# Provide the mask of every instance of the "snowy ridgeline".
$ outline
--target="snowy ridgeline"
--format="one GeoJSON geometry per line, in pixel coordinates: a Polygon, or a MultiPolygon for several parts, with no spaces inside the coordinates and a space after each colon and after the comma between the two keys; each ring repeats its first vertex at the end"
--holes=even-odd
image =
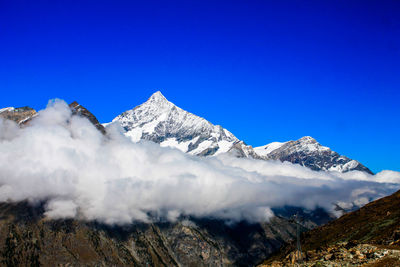
{"type": "MultiPolygon", "coordinates": [[[[206,156],[217,155],[223,153],[229,153],[238,157],[246,157],[265,160],[271,159],[290,162],[308,167],[314,170],[324,170],[344,172],[352,170],[358,170],[372,173],[370,170],[357,161],[338,154],[327,147],[320,145],[316,140],[311,137],[307,136],[295,141],[281,142],[273,142],[264,146],[254,148],[245,144],[237,138],[230,132],[218,125],[214,125],[205,119],[188,112],[178,107],[169,101],[158,91],[151,96],[147,101],[131,110],[126,111],[115,118],[112,122],[119,122],[126,132],[126,136],[130,137],[135,142],[142,140],[148,140],[158,143],[164,147],[171,147],[193,155],[206,156]]],[[[103,125],[106,127],[109,123],[103,125]]]]}

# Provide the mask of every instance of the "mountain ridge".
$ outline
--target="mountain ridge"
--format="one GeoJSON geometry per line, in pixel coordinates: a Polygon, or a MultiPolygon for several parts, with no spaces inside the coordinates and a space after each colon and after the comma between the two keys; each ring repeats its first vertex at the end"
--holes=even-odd
{"type": "Polygon", "coordinates": [[[144,103],[130,110],[124,112],[112,120],[112,122],[119,122],[126,131],[126,135],[132,139],[135,143],[141,139],[152,141],[158,143],[162,146],[172,146],[186,153],[197,155],[211,155],[226,152],[232,143],[239,141],[232,133],[218,125],[214,125],[205,119],[184,110],[178,107],[164,97],[159,90],[144,103]]]}
{"type": "Polygon", "coordinates": [[[262,160],[273,160],[286,161],[316,170],[345,172],[355,170],[373,174],[370,170],[359,162],[342,155],[320,144],[312,137],[306,136],[294,141],[280,142],[275,142],[259,147],[254,148],[236,137],[228,130],[219,125],[215,125],[203,118],[182,109],[166,99],[161,92],[157,91],[144,103],[130,110],[124,112],[113,119],[112,123],[118,122],[126,130],[125,135],[135,142],[142,139],[158,143],[162,146],[172,147],[193,155],[204,156],[213,156],[225,153],[238,157],[250,158],[262,160]]]}
{"type": "MultiPolygon", "coordinates": [[[[219,125],[215,125],[203,118],[182,109],[166,99],[159,90],[144,103],[130,110],[124,112],[113,119],[112,123],[120,123],[126,134],[134,143],[142,139],[158,143],[162,146],[175,148],[189,154],[200,156],[214,156],[225,153],[238,157],[249,158],[261,160],[278,160],[282,162],[286,161],[304,166],[317,171],[333,171],[344,172],[356,170],[372,174],[374,173],[359,162],[342,155],[320,144],[312,137],[306,136],[294,141],[280,142],[273,142],[266,145],[254,148],[236,137],[228,130],[219,125]]],[[[0,109],[0,117],[12,120],[22,125],[27,123],[39,113],[28,107],[16,108],[10,107],[0,109]]],[[[106,128],[110,123],[100,124],[95,116],[75,101],[69,105],[73,113],[86,117],[102,134],[106,134],[106,128]]]]}

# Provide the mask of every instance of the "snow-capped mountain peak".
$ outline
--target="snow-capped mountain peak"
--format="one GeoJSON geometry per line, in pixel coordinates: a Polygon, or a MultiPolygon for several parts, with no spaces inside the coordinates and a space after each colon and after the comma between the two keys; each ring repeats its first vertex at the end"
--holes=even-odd
{"type": "Polygon", "coordinates": [[[372,173],[370,170],[357,161],[348,158],[339,154],[320,144],[312,137],[306,136],[294,141],[282,142],[275,142],[259,147],[253,147],[238,139],[231,133],[218,125],[214,125],[205,119],[184,110],[178,107],[166,99],[160,91],[157,91],[144,103],[130,110],[124,112],[115,118],[113,122],[118,122],[126,130],[125,134],[135,142],[139,141],[143,139],[155,142],[165,147],[173,147],[189,154],[205,156],[214,155],[226,152],[234,156],[265,160],[274,160],[287,161],[317,170],[321,170],[338,171],[343,172],[353,170],[358,170],[372,173]]]}
{"type": "Polygon", "coordinates": [[[162,91],[156,91],[156,92],[152,94],[148,100],[148,101],[155,102],[159,102],[157,103],[164,102],[168,102],[170,103],[164,96],[161,92],[162,91]]]}
{"type": "Polygon", "coordinates": [[[198,155],[211,155],[226,152],[231,148],[232,144],[239,141],[232,133],[218,125],[214,125],[205,119],[183,110],[172,103],[165,98],[160,91],[157,91],[144,103],[133,109],[127,111],[116,117],[112,122],[119,122],[126,131],[126,135],[136,142],[142,139],[153,141],[159,143],[163,146],[174,147],[188,153],[198,155]]]}

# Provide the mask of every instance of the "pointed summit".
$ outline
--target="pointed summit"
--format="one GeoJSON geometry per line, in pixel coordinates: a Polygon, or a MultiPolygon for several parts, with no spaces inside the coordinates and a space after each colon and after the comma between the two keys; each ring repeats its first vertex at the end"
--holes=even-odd
{"type": "Polygon", "coordinates": [[[305,136],[297,140],[298,141],[304,143],[313,144],[318,143],[315,139],[310,136],[305,136]]]}
{"type": "Polygon", "coordinates": [[[176,106],[175,105],[166,99],[163,94],[159,91],[157,91],[151,95],[146,102],[135,108],[141,107],[144,108],[149,111],[151,110],[150,114],[151,113],[156,116],[160,115],[167,112],[168,113],[170,109],[171,109],[176,106]]]}
{"type": "Polygon", "coordinates": [[[163,146],[174,147],[182,151],[197,155],[211,155],[219,153],[227,152],[238,139],[232,133],[218,125],[214,125],[203,118],[181,109],[165,98],[160,91],[157,91],[144,103],[130,110],[124,112],[115,118],[112,122],[119,122],[121,126],[126,130],[125,134],[130,137],[132,141],[136,142],[142,139],[159,143],[163,146]]]}
{"type": "Polygon", "coordinates": [[[166,102],[168,101],[161,92],[162,91],[156,91],[156,92],[152,94],[148,100],[148,101],[161,102],[166,102]]]}
{"type": "Polygon", "coordinates": [[[114,119],[113,122],[117,122],[125,129],[125,135],[135,142],[142,140],[152,141],[158,143],[162,146],[173,147],[190,154],[194,155],[209,156],[227,152],[232,155],[239,157],[246,157],[256,159],[275,160],[286,161],[304,166],[317,171],[324,170],[344,172],[354,170],[358,170],[373,174],[370,170],[358,162],[350,159],[337,153],[322,145],[310,136],[305,136],[297,140],[285,142],[274,142],[264,146],[253,148],[238,140],[232,133],[218,125],[214,125],[205,119],[181,109],[165,98],[159,90],[151,95],[149,99],[144,103],[130,110],[125,111],[114,119]]]}

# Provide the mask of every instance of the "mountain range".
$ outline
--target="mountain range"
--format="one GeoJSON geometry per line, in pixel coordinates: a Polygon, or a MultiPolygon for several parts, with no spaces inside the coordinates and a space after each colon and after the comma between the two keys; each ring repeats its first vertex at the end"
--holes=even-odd
{"type": "Polygon", "coordinates": [[[158,143],[162,146],[172,147],[193,155],[204,156],[215,156],[224,153],[228,153],[238,157],[244,157],[265,160],[275,160],[286,161],[316,170],[345,172],[355,170],[366,172],[372,174],[370,170],[359,162],[337,153],[329,148],[318,143],[314,138],[307,136],[294,141],[282,142],[275,142],[259,147],[252,147],[236,137],[228,130],[219,125],[214,125],[205,119],[184,110],[178,107],[164,97],[161,92],[157,91],[144,103],[117,116],[111,123],[118,123],[124,128],[126,136],[130,137],[132,141],[147,140],[158,143]]]}
{"type": "MultiPolygon", "coordinates": [[[[328,147],[323,146],[310,136],[306,136],[294,141],[280,142],[275,142],[259,147],[252,147],[236,137],[228,130],[219,125],[215,125],[205,119],[184,110],[178,107],[164,97],[161,92],[157,91],[144,103],[130,110],[124,112],[113,119],[111,123],[100,124],[95,116],[82,106],[76,102],[70,104],[73,113],[78,113],[88,118],[96,127],[100,131],[105,134],[107,126],[113,123],[119,123],[125,131],[125,135],[135,142],[146,140],[158,143],[164,147],[171,147],[192,155],[203,156],[215,156],[225,153],[238,157],[243,157],[264,160],[274,160],[285,161],[304,166],[317,171],[333,171],[344,172],[356,170],[372,174],[372,171],[356,160],[351,159],[332,150],[328,147]]],[[[24,124],[37,115],[36,111],[29,107],[16,108],[10,107],[0,109],[0,117],[13,120],[20,124],[24,124]]]]}
{"type": "MultiPolygon", "coordinates": [[[[147,224],[135,224],[127,226],[111,226],[95,222],[86,222],[75,219],[65,220],[47,220],[44,211],[44,203],[30,204],[26,202],[0,203],[0,260],[4,266],[54,266],[58,264],[97,266],[147,266],[247,266],[259,263],[296,236],[296,225],[291,222],[290,216],[297,213],[305,217],[300,230],[305,231],[326,223],[334,218],[322,209],[306,211],[287,206],[273,212],[278,215],[265,223],[253,223],[241,222],[231,226],[221,219],[184,217],[176,222],[162,222],[147,224]]],[[[286,161],[320,171],[333,171],[344,172],[355,170],[372,173],[368,168],[319,144],[314,138],[306,136],[295,141],[275,142],[259,147],[253,148],[222,127],[181,109],[166,99],[160,92],[156,92],[143,104],[116,117],[111,123],[101,124],[91,112],[75,101],[69,105],[72,113],[85,117],[103,134],[107,136],[107,128],[113,123],[118,123],[123,127],[126,136],[135,142],[146,140],[154,142],[166,147],[171,147],[195,156],[217,156],[223,154],[260,160],[273,160],[286,161]]],[[[31,120],[41,114],[28,107],[0,109],[0,117],[15,121],[22,127],[28,127],[31,120]]]]}

